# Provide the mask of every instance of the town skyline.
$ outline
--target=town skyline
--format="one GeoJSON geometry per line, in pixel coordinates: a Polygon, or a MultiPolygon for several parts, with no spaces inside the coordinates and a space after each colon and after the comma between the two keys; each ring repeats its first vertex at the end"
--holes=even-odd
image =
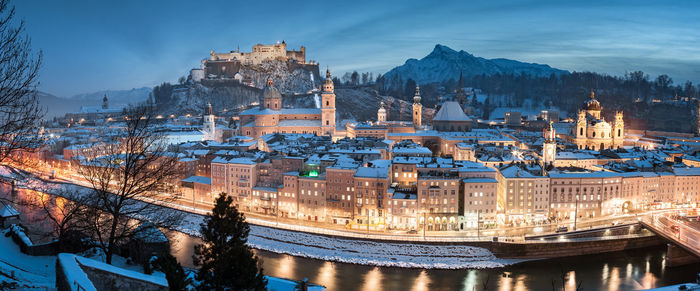
{"type": "MultiPolygon", "coordinates": [[[[188,13],[199,6],[128,2],[118,5],[78,2],[70,4],[24,1],[17,4],[17,13],[25,20],[35,48],[44,50],[45,58],[39,90],[64,97],[107,89],[125,89],[156,85],[168,81],[173,82],[200,63],[203,52],[211,50],[224,51],[249,48],[256,43],[272,43],[285,40],[292,49],[304,45],[315,60],[339,73],[350,71],[384,73],[411,58],[422,58],[438,43],[485,58],[504,58],[544,64],[570,71],[590,71],[618,76],[638,69],[650,75],[668,74],[678,84],[688,80],[697,83],[700,78],[698,52],[695,45],[700,37],[695,29],[699,19],[692,8],[697,3],[683,2],[672,5],[646,2],[632,8],[623,5],[595,2],[586,4],[541,2],[485,4],[469,3],[434,6],[420,3],[409,3],[398,6],[394,3],[343,4],[339,7],[324,9],[324,17],[317,17],[315,10],[324,3],[307,3],[302,6],[280,3],[275,6],[282,8],[262,14],[244,13],[236,17],[226,17],[227,10],[207,9],[213,16],[187,17],[188,13]],[[293,19],[282,17],[281,12],[292,9],[300,16],[293,19]]],[[[263,11],[263,7],[253,6],[235,7],[240,10],[263,11]]],[[[221,7],[221,3],[210,3],[210,7],[221,7]]]]}

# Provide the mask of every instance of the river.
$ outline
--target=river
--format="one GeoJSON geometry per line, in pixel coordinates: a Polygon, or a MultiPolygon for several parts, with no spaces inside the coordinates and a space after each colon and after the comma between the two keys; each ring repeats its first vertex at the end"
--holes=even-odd
{"type": "MultiPolygon", "coordinates": [[[[582,290],[634,290],[690,282],[694,282],[696,275],[700,270],[700,264],[689,265],[675,268],[664,267],[664,259],[667,251],[664,246],[644,249],[585,256],[544,260],[530,261],[498,269],[430,270],[379,267],[329,262],[261,251],[256,252],[262,261],[265,274],[280,277],[299,279],[307,278],[311,281],[326,286],[330,290],[482,290],[485,281],[488,290],[552,290],[552,282],[560,290],[564,273],[566,290],[574,290],[579,283],[582,290]]],[[[177,233],[170,236],[175,238],[177,247],[173,248],[173,253],[183,265],[191,267],[193,247],[201,240],[181,233],[177,233]]]]}
{"type": "MultiPolygon", "coordinates": [[[[498,269],[431,270],[379,267],[330,262],[262,251],[255,251],[263,263],[264,273],[268,275],[299,280],[305,278],[312,282],[326,286],[330,290],[484,290],[483,286],[484,282],[488,290],[553,290],[553,284],[560,291],[563,275],[567,290],[575,290],[575,286],[580,286],[584,290],[636,290],[695,281],[696,276],[700,270],[700,264],[689,265],[675,268],[664,267],[664,259],[667,251],[664,246],[630,251],[546,260],[530,261],[498,269]]],[[[192,267],[192,256],[195,245],[202,241],[198,238],[177,232],[171,232],[172,253],[185,267],[192,267]]],[[[36,211],[20,205],[23,221],[32,221],[33,227],[46,228],[47,224],[35,223],[42,216],[36,211]]],[[[0,193],[6,194],[8,189],[0,185],[0,193]]]]}

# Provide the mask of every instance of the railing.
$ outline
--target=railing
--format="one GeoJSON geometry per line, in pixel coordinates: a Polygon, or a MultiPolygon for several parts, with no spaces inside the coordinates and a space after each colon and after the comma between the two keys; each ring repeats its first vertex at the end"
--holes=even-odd
{"type": "Polygon", "coordinates": [[[644,217],[642,221],[656,232],[664,236],[694,253],[700,256],[700,231],[677,220],[668,217],[664,215],[653,215],[650,217],[644,217]]]}

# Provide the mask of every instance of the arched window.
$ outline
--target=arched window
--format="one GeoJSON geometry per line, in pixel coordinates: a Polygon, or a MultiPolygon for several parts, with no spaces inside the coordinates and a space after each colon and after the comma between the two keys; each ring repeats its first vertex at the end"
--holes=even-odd
{"type": "Polygon", "coordinates": [[[329,106],[329,101],[327,101],[326,104],[326,106],[329,106]]]}
{"type": "Polygon", "coordinates": [[[597,132],[593,131],[592,136],[595,137],[596,137],[596,133],[597,132]]]}
{"type": "Polygon", "coordinates": [[[618,129],[617,136],[620,137],[621,137],[621,129],[618,129]]]}
{"type": "Polygon", "coordinates": [[[580,130],[580,134],[578,135],[582,136],[583,134],[583,127],[581,127],[580,130]]]}

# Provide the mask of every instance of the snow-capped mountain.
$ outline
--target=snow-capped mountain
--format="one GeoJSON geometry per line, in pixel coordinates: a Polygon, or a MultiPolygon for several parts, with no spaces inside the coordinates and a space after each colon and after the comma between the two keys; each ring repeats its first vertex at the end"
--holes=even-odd
{"type": "Polygon", "coordinates": [[[437,44],[431,53],[419,60],[413,58],[409,59],[402,65],[394,68],[385,74],[384,78],[392,84],[400,79],[403,83],[410,78],[421,84],[440,82],[448,80],[451,78],[457,79],[461,70],[465,77],[483,74],[492,75],[499,73],[504,74],[519,74],[524,73],[534,76],[543,76],[568,74],[568,71],[557,69],[544,64],[526,63],[513,60],[500,58],[494,59],[486,59],[481,57],[477,57],[463,50],[457,51],[443,45],[437,44]]]}

